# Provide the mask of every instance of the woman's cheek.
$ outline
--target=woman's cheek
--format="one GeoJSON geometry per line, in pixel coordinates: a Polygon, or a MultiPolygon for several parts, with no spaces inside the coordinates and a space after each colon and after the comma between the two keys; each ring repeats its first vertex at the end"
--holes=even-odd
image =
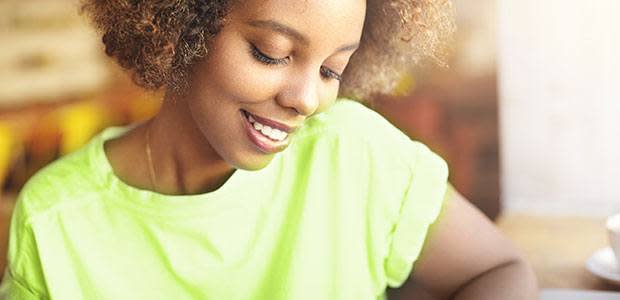
{"type": "Polygon", "coordinates": [[[229,70],[235,70],[235,74],[229,74],[229,76],[223,76],[220,78],[229,78],[222,83],[227,91],[235,98],[245,102],[259,102],[275,98],[282,88],[285,77],[284,72],[282,67],[274,67],[262,65],[256,62],[251,61],[247,61],[240,64],[236,67],[229,70]]]}

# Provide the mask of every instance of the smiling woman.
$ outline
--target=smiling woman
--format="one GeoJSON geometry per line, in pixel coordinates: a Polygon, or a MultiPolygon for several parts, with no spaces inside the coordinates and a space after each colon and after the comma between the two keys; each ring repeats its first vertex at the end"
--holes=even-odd
{"type": "Polygon", "coordinates": [[[424,55],[436,58],[441,41],[452,31],[450,2],[439,0],[383,0],[117,1],[85,0],[84,7],[102,33],[106,52],[132,73],[137,84],[149,89],[166,89],[161,112],[143,124],[106,129],[83,148],[60,159],[33,176],[20,193],[11,225],[9,261],[0,296],[17,299],[384,299],[388,286],[406,291],[416,281],[437,297],[464,299],[535,299],[535,287],[531,272],[519,254],[485,218],[449,187],[447,164],[425,146],[410,139],[375,112],[343,96],[368,100],[371,94],[387,91],[401,72],[424,55]]]}

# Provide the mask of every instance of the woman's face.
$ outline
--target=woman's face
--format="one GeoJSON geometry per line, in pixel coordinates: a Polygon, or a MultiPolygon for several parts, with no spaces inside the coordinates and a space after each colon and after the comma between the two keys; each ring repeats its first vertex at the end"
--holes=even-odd
{"type": "Polygon", "coordinates": [[[248,1],[235,1],[220,32],[211,40],[207,57],[197,65],[192,80],[188,105],[193,119],[210,144],[223,160],[235,168],[254,170],[263,168],[270,162],[276,152],[282,151],[294,138],[296,129],[302,126],[307,118],[328,108],[336,99],[339,87],[339,78],[360,41],[365,16],[366,0],[252,0],[248,1]]]}

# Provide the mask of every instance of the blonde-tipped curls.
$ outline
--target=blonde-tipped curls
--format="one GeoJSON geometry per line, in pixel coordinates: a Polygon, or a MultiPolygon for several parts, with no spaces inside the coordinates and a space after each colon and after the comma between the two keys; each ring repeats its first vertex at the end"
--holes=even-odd
{"type": "Polygon", "coordinates": [[[454,20],[454,12],[451,2],[447,0],[367,0],[367,16],[360,48],[352,57],[345,73],[340,91],[340,96],[363,101],[371,99],[373,94],[388,94],[392,92],[404,73],[410,71],[424,59],[428,59],[442,66],[446,65],[449,44],[455,29],[454,20]]]}

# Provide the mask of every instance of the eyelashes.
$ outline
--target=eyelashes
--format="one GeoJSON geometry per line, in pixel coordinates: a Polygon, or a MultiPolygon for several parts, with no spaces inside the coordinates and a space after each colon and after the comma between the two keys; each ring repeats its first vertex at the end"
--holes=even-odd
{"type": "Polygon", "coordinates": [[[284,65],[288,64],[289,58],[290,57],[281,58],[277,59],[269,56],[260,51],[255,45],[251,44],[251,52],[252,54],[258,61],[268,65],[284,65]]]}
{"type": "Polygon", "coordinates": [[[325,78],[334,79],[340,81],[342,80],[342,76],[339,74],[325,67],[321,67],[321,73],[325,78]]]}
{"type": "MultiPolygon", "coordinates": [[[[266,65],[274,66],[279,65],[286,65],[290,62],[290,57],[278,58],[273,58],[265,54],[257,48],[254,44],[250,44],[250,52],[255,59],[260,62],[266,65]]],[[[323,78],[329,79],[333,79],[338,81],[342,81],[342,75],[335,72],[326,67],[321,66],[320,71],[323,78]]]]}

